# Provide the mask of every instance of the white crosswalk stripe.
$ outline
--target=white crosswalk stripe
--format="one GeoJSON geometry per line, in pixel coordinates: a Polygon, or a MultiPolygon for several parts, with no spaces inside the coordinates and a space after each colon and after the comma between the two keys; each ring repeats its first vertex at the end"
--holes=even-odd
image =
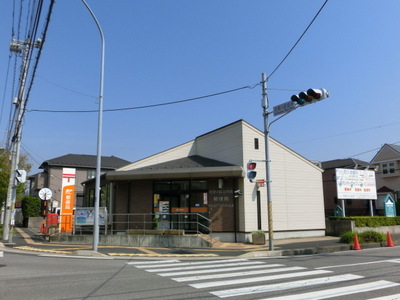
{"type": "Polygon", "coordinates": [[[227,273],[217,274],[205,275],[197,276],[172,278],[174,280],[178,282],[194,281],[199,280],[215,279],[222,278],[236,277],[243,276],[255,275],[271,273],[289,271],[303,270],[307,268],[301,267],[293,267],[281,268],[265,269],[265,265],[263,270],[240,272],[227,273]]]}
{"type": "Polygon", "coordinates": [[[312,270],[312,271],[289,273],[282,274],[266,276],[245,278],[232,280],[217,281],[201,283],[197,284],[190,284],[190,286],[200,289],[201,288],[205,288],[221,286],[241,284],[275,280],[282,279],[297,277],[326,274],[327,273],[331,273],[331,271],[319,270],[312,270]]]}
{"type": "Polygon", "coordinates": [[[340,275],[327,277],[323,277],[311,279],[307,279],[295,281],[273,284],[238,288],[227,290],[212,292],[211,293],[221,298],[246,295],[259,293],[263,293],[275,291],[279,291],[291,289],[298,288],[306,286],[312,286],[331,283],[335,283],[357,279],[363,278],[362,276],[350,274],[346,274],[344,275],[340,275]]]}
{"type": "MultiPolygon", "coordinates": [[[[310,300],[324,299],[348,295],[355,294],[377,290],[397,286],[400,284],[382,280],[379,281],[343,287],[329,289],[318,291],[312,292],[293,295],[286,295],[281,297],[267,298],[262,300],[310,300]]],[[[392,297],[379,298],[375,298],[375,300],[380,299],[393,299],[397,299],[392,297]]]]}
{"type": "MultiPolygon", "coordinates": [[[[364,276],[352,274],[333,275],[334,271],[321,268],[311,270],[304,267],[296,266],[289,267],[282,264],[269,264],[265,261],[246,259],[228,259],[226,260],[218,260],[185,262],[177,260],[130,262],[128,264],[145,271],[155,273],[160,276],[167,277],[177,282],[185,282],[191,287],[201,290],[205,290],[215,296],[222,298],[234,297],[239,298],[246,295],[259,295],[264,299],[265,293],[278,292],[288,290],[289,294],[265,299],[284,300],[300,300],[325,299],[390,288],[399,286],[400,284],[384,280],[367,283],[358,283],[364,276]],[[296,289],[318,286],[323,289],[308,292],[302,291],[296,294],[296,289]],[[339,283],[352,283],[342,287],[338,286],[339,283]]],[[[377,300],[400,299],[400,294],[389,297],[374,298],[369,300],[377,300]]]]}
{"type": "Polygon", "coordinates": [[[262,269],[269,268],[282,267],[285,265],[279,264],[273,264],[269,265],[263,264],[258,264],[256,265],[249,265],[237,267],[229,267],[210,269],[201,270],[197,270],[199,269],[180,272],[174,272],[160,273],[157,275],[164,276],[178,276],[191,275],[199,274],[220,273],[229,274],[233,271],[239,271],[255,269],[262,269]]]}

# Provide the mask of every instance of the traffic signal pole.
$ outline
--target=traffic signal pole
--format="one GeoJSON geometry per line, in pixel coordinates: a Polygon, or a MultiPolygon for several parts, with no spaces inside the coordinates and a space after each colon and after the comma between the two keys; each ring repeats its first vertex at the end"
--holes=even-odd
{"type": "Polygon", "coordinates": [[[291,97],[291,101],[284,103],[273,108],[271,112],[268,111],[269,107],[269,103],[267,91],[267,78],[265,73],[262,73],[261,88],[262,86],[262,103],[264,123],[265,153],[266,179],[266,189],[268,209],[268,222],[269,244],[269,250],[274,251],[273,228],[273,215],[272,204],[271,181],[270,163],[269,140],[270,126],[275,122],[300,107],[320,101],[329,97],[330,95],[326,89],[308,89],[307,91],[291,97]],[[269,116],[272,112],[276,116],[281,115],[269,123],[269,116]]]}
{"type": "Polygon", "coordinates": [[[266,83],[267,79],[265,73],[262,73],[262,79],[261,83],[262,89],[262,103],[264,123],[265,152],[266,177],[266,187],[268,210],[268,224],[269,246],[269,250],[272,251],[274,250],[273,229],[273,222],[272,203],[271,188],[270,165],[269,142],[269,131],[270,133],[269,126],[270,128],[269,119],[269,114],[268,110],[269,106],[269,102],[267,92],[267,87],[266,83]]]}

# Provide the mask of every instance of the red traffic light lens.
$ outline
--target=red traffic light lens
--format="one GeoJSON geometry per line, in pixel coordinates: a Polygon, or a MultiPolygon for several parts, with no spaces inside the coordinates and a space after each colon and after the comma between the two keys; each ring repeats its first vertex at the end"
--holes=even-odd
{"type": "Polygon", "coordinates": [[[249,170],[254,170],[256,167],[256,163],[252,162],[250,163],[248,163],[247,168],[249,170]]]}
{"type": "Polygon", "coordinates": [[[308,89],[307,92],[308,95],[315,99],[320,99],[321,97],[321,93],[316,92],[314,89],[308,89]]]}

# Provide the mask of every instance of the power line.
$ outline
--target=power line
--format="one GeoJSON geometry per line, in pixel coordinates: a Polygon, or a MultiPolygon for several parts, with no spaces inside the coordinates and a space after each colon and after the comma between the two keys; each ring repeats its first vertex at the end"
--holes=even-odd
{"type": "MultiPolygon", "coordinates": [[[[238,91],[247,88],[253,88],[261,83],[259,83],[252,85],[238,88],[213,94],[202,96],[181,100],[169,102],[150,105],[141,106],[124,108],[108,109],[104,109],[103,112],[123,111],[150,108],[169,105],[177,104],[192,101],[198,100],[210,97],[218,96],[224,94],[238,91]]],[[[313,18],[302,34],[291,49],[273,71],[272,71],[267,79],[268,79],[275,73],[288,57],[303,37],[314,22],[326,4],[327,4],[328,0],[325,1],[319,10],[313,18]]],[[[77,110],[73,111],[61,110],[50,110],[34,109],[30,109],[29,112],[34,112],[57,113],[94,113],[99,111],[97,110],[77,110]]],[[[73,90],[67,89],[73,92],[79,93],[73,90]]],[[[87,96],[91,97],[92,96],[80,93],[81,94],[87,96]]],[[[289,91],[294,91],[292,90],[286,90],[289,91]]]]}
{"type": "Polygon", "coordinates": [[[342,133],[335,134],[327,136],[319,137],[311,139],[305,140],[290,143],[288,144],[294,145],[292,144],[306,143],[318,140],[327,139],[328,139],[341,136],[354,134],[357,133],[367,131],[384,127],[391,126],[395,125],[400,124],[400,122],[395,122],[391,123],[379,125],[372,127],[365,128],[352,131],[349,131],[342,133]]]}
{"type": "Polygon", "coordinates": [[[282,60],[277,66],[270,74],[267,78],[267,80],[276,72],[288,57],[292,52],[297,45],[306,33],[318,16],[326,4],[327,4],[328,0],[325,0],[324,4],[321,7],[309,24],[302,34],[293,46],[282,60]]]}
{"type": "MultiPolygon", "coordinates": [[[[383,147],[378,147],[380,148],[376,148],[371,150],[366,151],[356,154],[349,156],[351,157],[355,157],[360,156],[364,154],[370,153],[371,152],[376,151],[382,148],[383,147]]],[[[390,144],[399,144],[400,142],[400,141],[399,141],[392,143],[387,143],[390,144]]]]}
{"type": "MultiPolygon", "coordinates": [[[[206,95],[197,97],[180,100],[168,102],[149,105],[140,106],[124,108],[108,109],[104,109],[103,112],[110,112],[121,111],[141,109],[158,107],[176,104],[193,101],[204,99],[221,95],[234,92],[245,89],[252,89],[256,87],[260,83],[256,83],[258,84],[249,85],[238,88],[233,89],[206,95]]],[[[56,110],[45,110],[35,109],[31,109],[27,112],[43,112],[50,113],[48,112],[55,113],[91,113],[98,112],[98,110],[82,110],[78,111],[56,110]]]]}

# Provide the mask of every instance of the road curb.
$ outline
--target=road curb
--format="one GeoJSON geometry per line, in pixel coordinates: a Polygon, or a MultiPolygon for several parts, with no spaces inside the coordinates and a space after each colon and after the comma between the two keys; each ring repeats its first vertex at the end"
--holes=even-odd
{"type": "Polygon", "coordinates": [[[240,257],[273,257],[282,256],[282,250],[277,250],[275,251],[253,251],[237,256],[240,257]]]}

